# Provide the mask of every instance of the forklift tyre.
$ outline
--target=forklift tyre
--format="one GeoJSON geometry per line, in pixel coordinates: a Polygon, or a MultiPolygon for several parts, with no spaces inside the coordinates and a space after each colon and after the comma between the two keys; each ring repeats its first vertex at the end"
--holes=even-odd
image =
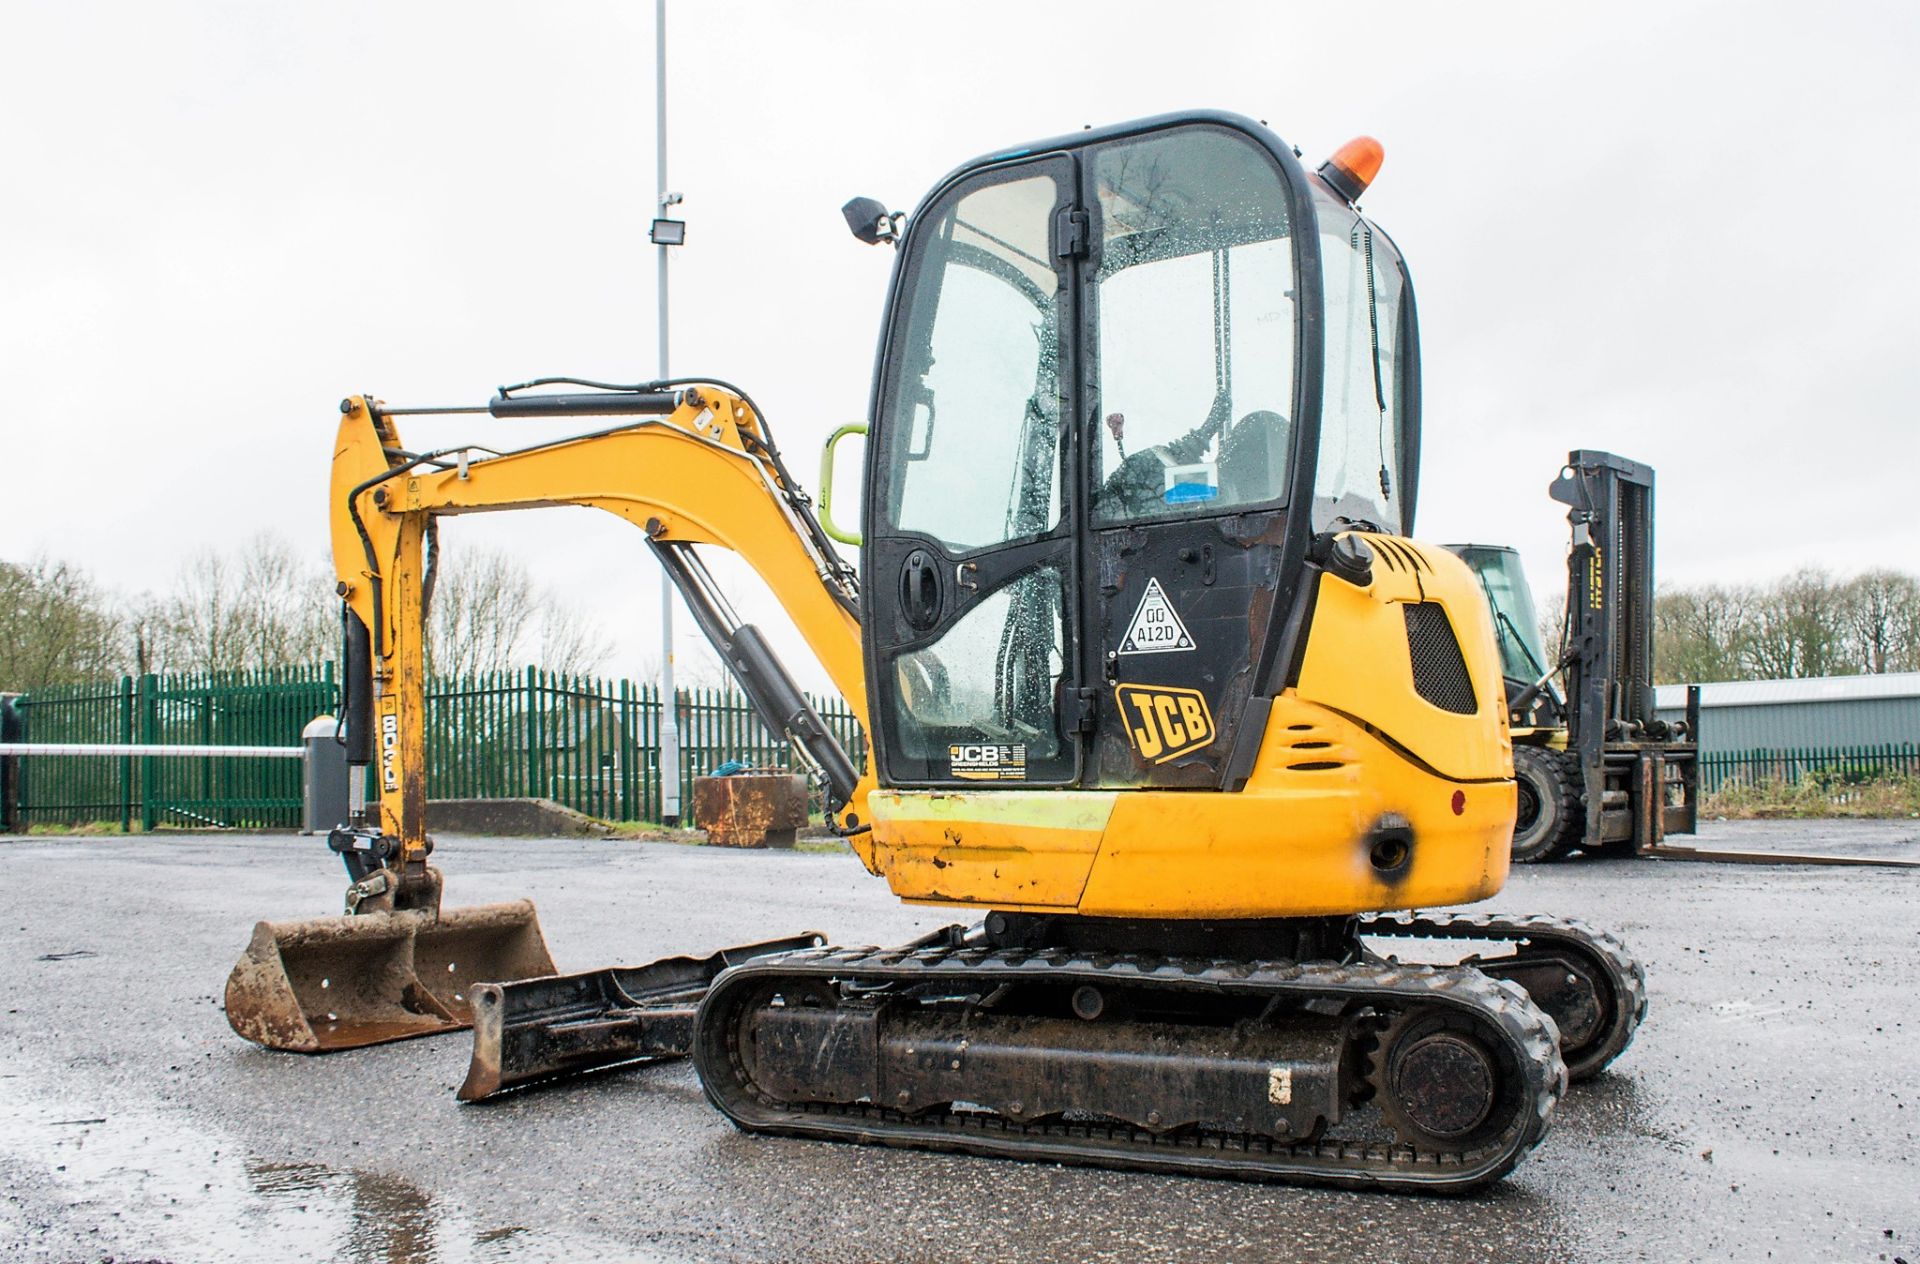
{"type": "Polygon", "coordinates": [[[1536,863],[1554,860],[1566,855],[1578,844],[1585,822],[1569,761],[1562,753],[1547,747],[1516,745],[1513,751],[1518,803],[1512,853],[1514,863],[1536,863]]]}

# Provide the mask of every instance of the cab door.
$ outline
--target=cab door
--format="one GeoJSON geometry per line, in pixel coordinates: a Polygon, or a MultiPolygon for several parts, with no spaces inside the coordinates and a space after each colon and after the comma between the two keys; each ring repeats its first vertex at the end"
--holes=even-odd
{"type": "Polygon", "coordinates": [[[870,696],[882,783],[902,787],[1060,785],[1079,779],[1082,711],[1078,560],[1074,544],[1073,334],[1076,315],[1076,180],[1073,160],[1059,154],[980,170],[951,184],[916,214],[894,295],[877,390],[865,511],[863,598],[870,696]]]}
{"type": "Polygon", "coordinates": [[[1085,781],[1104,788],[1239,788],[1264,736],[1281,628],[1299,580],[1316,418],[1302,404],[1300,367],[1318,359],[1300,314],[1311,255],[1285,150],[1247,130],[1205,120],[1101,141],[1081,154],[1091,219],[1083,361],[1088,390],[1086,576],[1081,605],[1089,632],[1084,671],[1100,703],[1085,781]]]}

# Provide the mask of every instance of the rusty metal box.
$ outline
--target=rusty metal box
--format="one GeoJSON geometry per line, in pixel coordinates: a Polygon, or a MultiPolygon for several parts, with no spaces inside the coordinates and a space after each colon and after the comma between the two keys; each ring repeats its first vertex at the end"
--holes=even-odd
{"type": "Polygon", "coordinates": [[[808,794],[806,777],[779,771],[695,778],[694,783],[694,823],[706,833],[710,845],[759,848],[768,847],[791,848],[795,843],[797,830],[807,823],[808,794]]]}

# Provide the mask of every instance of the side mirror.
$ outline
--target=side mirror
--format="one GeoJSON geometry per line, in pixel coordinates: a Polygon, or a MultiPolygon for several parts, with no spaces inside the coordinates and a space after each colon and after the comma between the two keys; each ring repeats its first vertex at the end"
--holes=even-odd
{"type": "Polygon", "coordinates": [[[876,199],[856,196],[843,206],[842,211],[850,230],[857,239],[867,244],[896,243],[904,229],[904,213],[889,212],[884,204],[876,199]]]}

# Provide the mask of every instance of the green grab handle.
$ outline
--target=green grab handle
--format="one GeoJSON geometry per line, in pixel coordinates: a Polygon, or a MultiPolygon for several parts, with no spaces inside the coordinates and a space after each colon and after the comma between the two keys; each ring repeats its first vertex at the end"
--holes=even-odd
{"type": "Polygon", "coordinates": [[[826,440],[822,453],[820,478],[819,517],[823,528],[829,537],[839,542],[855,546],[862,545],[862,538],[859,534],[841,529],[834,522],[831,515],[834,452],[837,445],[842,439],[854,434],[866,436],[870,429],[865,423],[852,423],[839,428],[826,440]]]}

